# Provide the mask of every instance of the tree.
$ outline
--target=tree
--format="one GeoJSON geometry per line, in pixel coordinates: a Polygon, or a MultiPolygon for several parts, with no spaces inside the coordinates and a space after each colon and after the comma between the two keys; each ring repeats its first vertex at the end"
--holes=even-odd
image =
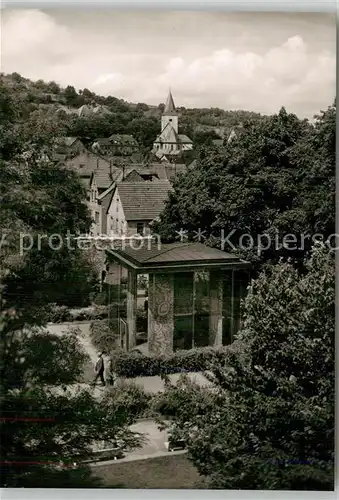
{"type": "Polygon", "coordinates": [[[201,131],[199,130],[194,132],[193,138],[193,142],[195,147],[208,146],[212,146],[213,144],[213,140],[216,139],[221,139],[219,135],[213,130],[205,131],[201,131]]]}
{"type": "Polygon", "coordinates": [[[288,114],[284,108],[276,115],[245,123],[240,136],[222,149],[201,148],[196,167],[176,180],[159,222],[153,229],[165,240],[173,240],[181,228],[188,231],[188,236],[199,230],[204,231],[206,243],[238,254],[242,257],[261,264],[268,261],[277,261],[282,255],[304,258],[312,243],[312,236],[321,229],[324,240],[332,234],[334,227],[334,170],[335,107],[331,107],[327,112],[318,117],[314,126],[292,114],[288,114]],[[288,242],[287,235],[295,235],[292,241],[288,242]]]}
{"type": "Polygon", "coordinates": [[[74,87],[69,85],[64,89],[63,94],[66,100],[66,104],[70,105],[71,106],[76,106],[78,102],[77,99],[78,99],[78,95],[74,87]]]}
{"type": "Polygon", "coordinates": [[[323,246],[314,250],[306,265],[306,273],[300,274],[291,263],[282,263],[270,267],[251,284],[245,304],[244,326],[234,344],[230,346],[228,360],[223,364],[217,360],[211,367],[212,375],[205,374],[214,387],[202,389],[188,384],[180,389],[169,386],[165,395],[161,395],[163,407],[169,406],[174,416],[174,435],[186,441],[190,458],[200,473],[208,478],[210,487],[226,489],[268,489],[333,490],[334,472],[334,365],[335,278],[334,253],[323,246]]]}
{"type": "Polygon", "coordinates": [[[152,147],[157,135],[160,133],[160,125],[159,121],[153,117],[149,118],[144,117],[140,118],[135,118],[129,123],[127,128],[127,132],[131,134],[143,148],[148,152],[152,147]]]}
{"type": "Polygon", "coordinates": [[[79,342],[79,331],[61,336],[52,335],[40,329],[46,324],[49,304],[54,302],[74,304],[86,299],[92,290],[92,270],[85,251],[76,246],[74,239],[70,238],[71,245],[66,245],[67,231],[72,235],[88,232],[91,220],[85,201],[85,192],[76,173],[51,163],[48,159],[53,141],[53,130],[45,131],[39,118],[30,132],[22,116],[20,106],[5,89],[0,89],[2,121],[5,129],[14,133],[3,136],[0,175],[1,197],[0,224],[2,229],[0,251],[0,332],[1,336],[0,399],[2,417],[1,424],[1,486],[76,486],[93,484],[88,470],[82,467],[66,468],[89,453],[93,444],[101,439],[112,443],[118,439],[124,449],[138,445],[141,441],[128,429],[133,417],[125,400],[114,395],[113,401],[108,397],[100,402],[91,391],[78,386],[86,357],[79,342]],[[60,242],[59,236],[63,243],[58,251],[54,245],[60,242]]]}

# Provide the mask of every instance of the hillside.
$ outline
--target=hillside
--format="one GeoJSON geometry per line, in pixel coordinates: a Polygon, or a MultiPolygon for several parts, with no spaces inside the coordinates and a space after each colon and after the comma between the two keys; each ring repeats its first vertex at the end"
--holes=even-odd
{"type": "MultiPolygon", "coordinates": [[[[79,137],[85,145],[92,143],[98,138],[107,138],[114,134],[128,134],[133,136],[139,144],[141,154],[147,156],[156,137],[160,132],[161,115],[164,108],[163,102],[156,106],[151,106],[145,103],[130,103],[113,96],[100,96],[86,88],[77,90],[72,85],[63,88],[54,82],[33,81],[16,73],[10,74],[1,74],[1,82],[10,93],[12,98],[18,105],[22,120],[32,119],[36,123],[40,123],[42,128],[52,129],[55,136],[79,137]]],[[[227,111],[216,108],[193,108],[177,107],[180,114],[179,127],[179,133],[184,134],[191,138],[195,147],[211,139],[217,139],[224,136],[228,136],[232,129],[249,120],[259,120],[264,117],[259,114],[243,110],[235,111],[227,111]]]]}

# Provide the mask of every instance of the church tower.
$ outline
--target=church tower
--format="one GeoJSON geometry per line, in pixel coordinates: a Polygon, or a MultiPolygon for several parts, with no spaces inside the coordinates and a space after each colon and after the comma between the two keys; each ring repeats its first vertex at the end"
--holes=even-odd
{"type": "Polygon", "coordinates": [[[161,119],[161,132],[154,142],[152,151],[159,160],[164,161],[169,161],[170,158],[172,163],[174,157],[177,158],[185,151],[192,150],[193,146],[192,140],[185,135],[178,133],[178,120],[179,116],[175,107],[173,97],[171,91],[169,91],[165,107],[161,119]]]}
{"type": "Polygon", "coordinates": [[[178,131],[178,114],[176,111],[173,98],[173,97],[170,90],[169,92],[164,111],[162,116],[161,123],[161,131],[164,131],[165,128],[169,123],[176,133],[177,135],[178,131]]]}

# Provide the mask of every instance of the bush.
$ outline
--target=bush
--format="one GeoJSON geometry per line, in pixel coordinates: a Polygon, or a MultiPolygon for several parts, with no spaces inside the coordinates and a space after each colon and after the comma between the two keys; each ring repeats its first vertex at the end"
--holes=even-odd
{"type": "Polygon", "coordinates": [[[225,363],[228,355],[228,351],[227,347],[214,348],[212,347],[200,348],[184,351],[178,351],[169,356],[160,356],[144,355],[136,352],[126,353],[125,352],[113,353],[115,364],[115,369],[117,374],[122,377],[133,378],[143,376],[162,376],[160,375],[188,372],[197,372],[209,370],[211,363],[219,362],[225,363]]]}
{"type": "Polygon", "coordinates": [[[60,323],[68,321],[72,321],[72,317],[68,307],[64,306],[53,305],[49,308],[48,315],[48,321],[55,323],[60,323]]]}
{"type": "Polygon", "coordinates": [[[108,389],[106,397],[108,399],[113,399],[115,404],[121,408],[120,412],[126,412],[126,418],[131,417],[131,424],[137,418],[147,418],[151,416],[151,406],[152,396],[144,391],[145,390],[133,382],[124,380],[118,380],[116,384],[108,389]]]}
{"type": "Polygon", "coordinates": [[[96,320],[91,323],[90,328],[90,333],[91,341],[94,347],[99,351],[103,352],[108,353],[115,349],[119,346],[119,341],[118,332],[117,328],[113,329],[112,330],[112,326],[107,319],[101,320],[96,320]]]}
{"type": "Polygon", "coordinates": [[[73,311],[66,306],[51,305],[47,314],[48,314],[48,321],[56,323],[79,321],[101,320],[108,317],[109,311],[111,308],[111,316],[114,316],[116,308],[114,305],[110,308],[104,305],[85,308],[73,311]]]}

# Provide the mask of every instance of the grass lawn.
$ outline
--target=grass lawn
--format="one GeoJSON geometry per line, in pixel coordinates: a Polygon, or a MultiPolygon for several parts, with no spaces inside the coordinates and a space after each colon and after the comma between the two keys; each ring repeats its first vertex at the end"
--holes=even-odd
{"type": "Polygon", "coordinates": [[[93,474],[101,479],[104,487],[108,488],[113,487],[136,489],[197,489],[202,488],[202,480],[189,460],[183,455],[168,456],[158,457],[151,459],[146,459],[128,462],[117,463],[112,465],[100,466],[93,468],[93,474]]]}

